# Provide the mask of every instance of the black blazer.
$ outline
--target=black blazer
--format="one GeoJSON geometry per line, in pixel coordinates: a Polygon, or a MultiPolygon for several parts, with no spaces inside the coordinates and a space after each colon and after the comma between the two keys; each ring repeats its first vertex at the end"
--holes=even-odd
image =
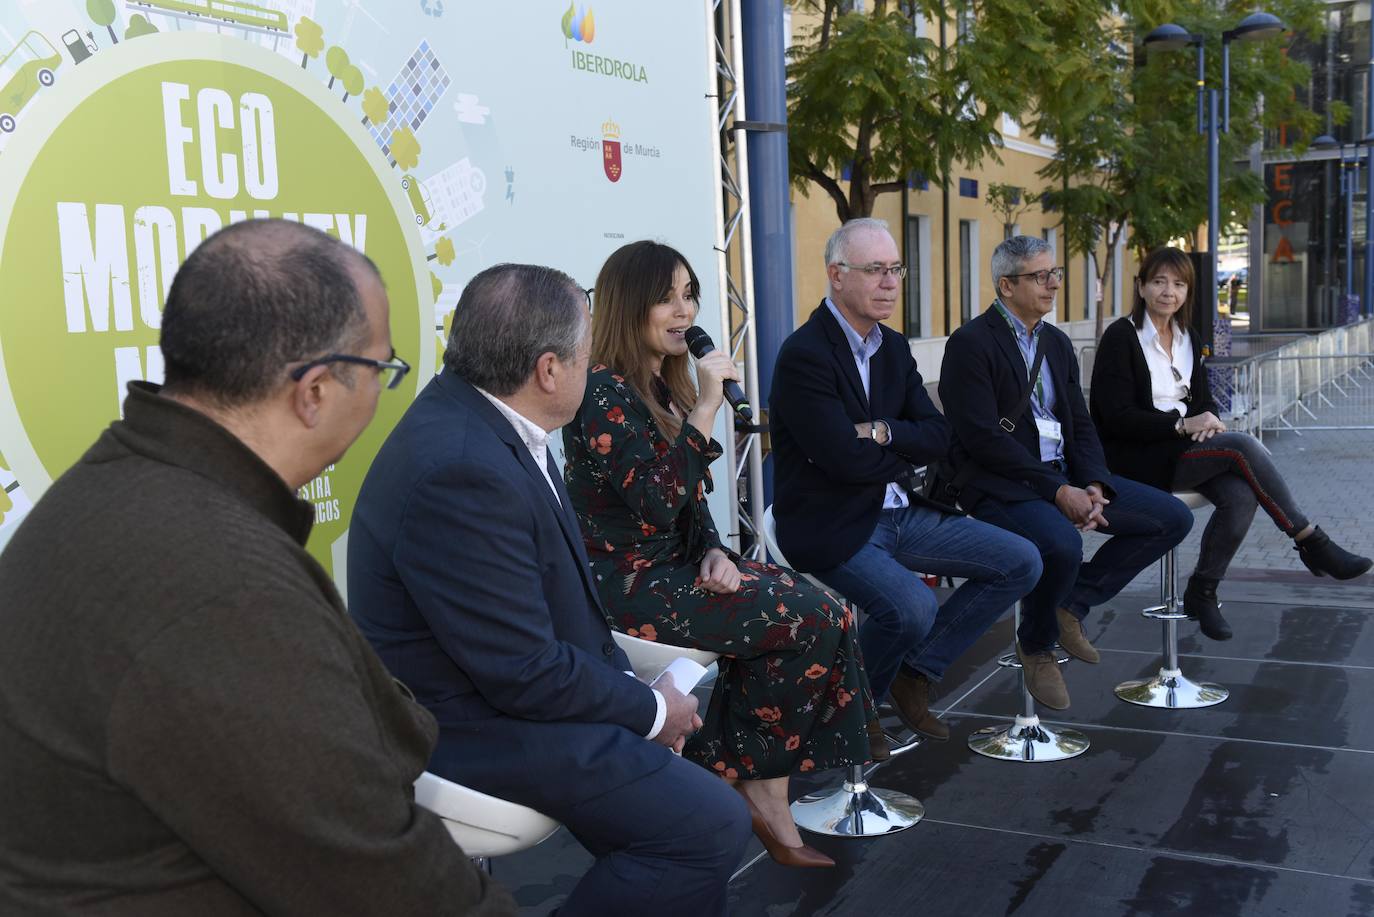
{"type": "MultiPolygon", "coordinates": [[[[906,340],[900,333],[881,325],[882,343],[869,363],[871,400],[866,397],[850,347],[838,322],[823,302],[805,323],[787,338],[777,357],[771,391],[769,420],[774,468],[774,512],[779,546],[790,564],[801,571],[824,570],[845,562],[865,544],[876,527],[887,484],[910,474],[913,467],[943,457],[948,447],[948,425],[927,394],[906,340]],[[892,441],[884,446],[856,436],[854,424],[882,419],[890,428],[892,441]]],[[[913,495],[913,503],[925,502],[913,495]]]]}
{"type": "MultiPolygon", "coordinates": [[[[1149,369],[1133,323],[1129,318],[1121,318],[1106,329],[1099,344],[1093,370],[1091,388],[1091,414],[1100,434],[1109,467],[1121,475],[1169,491],[1179,457],[1193,440],[1177,436],[1175,428],[1180,416],[1176,410],[1161,411],[1154,407],[1149,369]]],[[[1191,396],[1185,417],[1216,411],[1197,339],[1193,336],[1193,363],[1189,386],[1191,396]]]]}
{"type": "Polygon", "coordinates": [[[1007,418],[1015,424],[1014,432],[1005,431],[998,420],[1018,403],[1028,387],[1027,368],[1007,320],[992,306],[954,332],[946,346],[939,386],[941,401],[952,428],[951,461],[961,473],[970,463],[974,467],[958,498],[965,509],[971,508],[988,495],[1005,502],[1020,502],[1038,498],[1052,502],[1059,487],[1066,484],[1082,487],[1094,482],[1102,483],[1110,499],[1107,464],[1081,391],[1078,364],[1071,342],[1064,332],[1048,323],[1040,333],[1045,354],[1041,372],[1050,374],[1056,401],[1052,410],[1061,424],[1068,473],[1061,473],[1040,460],[1039,436],[1029,404],[1020,418],[1007,418]]]}

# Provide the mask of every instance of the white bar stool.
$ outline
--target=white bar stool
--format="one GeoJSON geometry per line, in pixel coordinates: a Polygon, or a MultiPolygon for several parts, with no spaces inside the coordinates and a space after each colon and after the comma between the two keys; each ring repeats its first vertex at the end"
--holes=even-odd
{"type": "MultiPolygon", "coordinates": [[[[866,779],[879,765],[874,765],[866,772],[863,764],[853,764],[840,788],[799,797],[789,808],[798,827],[819,834],[844,837],[872,837],[893,833],[913,826],[925,816],[925,808],[918,799],[897,791],[871,787],[866,779]]],[[[787,562],[777,545],[774,514],[771,504],[765,509],[763,533],[768,554],[778,563],[785,566],[787,562]]],[[[915,738],[910,743],[892,748],[891,755],[895,757],[916,747],[921,741],[915,738]]],[[[801,573],[812,585],[835,594],[833,590],[809,574],[801,573]]]]}
{"type": "MultiPolygon", "coordinates": [[[[1078,756],[1089,748],[1091,742],[1083,732],[1068,728],[1051,729],[1041,722],[1036,711],[1035,702],[1027,687],[1023,667],[1015,652],[1022,607],[1018,601],[1015,612],[1013,636],[1013,652],[999,658],[998,666],[1020,670],[1020,681],[1023,700],[1023,712],[1015,717],[1012,723],[1000,726],[988,726],[974,732],[966,743],[973,752],[992,758],[1026,763],[1059,761],[1078,756]]],[[[1064,665],[1068,658],[1056,656],[1057,664],[1064,665]]]]}
{"type": "MultiPolygon", "coordinates": [[[[1142,616],[1163,621],[1163,664],[1154,678],[1125,681],[1113,689],[1116,696],[1124,701],[1143,706],[1173,709],[1188,709],[1212,706],[1224,702],[1229,696],[1229,690],[1219,684],[1192,681],[1182,674],[1179,666],[1177,625],[1179,621],[1188,619],[1179,601],[1176,549],[1170,549],[1160,560],[1160,604],[1142,609],[1142,616]]],[[[1194,511],[1209,505],[1208,501],[1197,492],[1185,491],[1172,494],[1194,511]]]]}
{"type": "Polygon", "coordinates": [[[490,858],[509,854],[535,846],[551,836],[559,827],[558,822],[532,809],[482,793],[425,771],[414,783],[415,802],[438,815],[453,838],[462,848],[466,855],[486,867],[490,858]]]}

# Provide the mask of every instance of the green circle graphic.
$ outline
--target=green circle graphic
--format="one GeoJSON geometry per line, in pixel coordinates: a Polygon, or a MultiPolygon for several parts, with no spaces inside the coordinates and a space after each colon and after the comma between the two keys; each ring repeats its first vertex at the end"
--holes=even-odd
{"type": "MultiPolygon", "coordinates": [[[[156,343],[167,273],[201,237],[192,227],[209,220],[209,228],[258,213],[331,223],[331,233],[360,245],[388,281],[393,339],[399,354],[417,365],[416,388],[431,375],[435,356],[424,333],[433,306],[423,276],[423,254],[395,173],[344,105],[274,55],[234,40],[204,41],[208,36],[149,36],[112,50],[123,53],[119,75],[75,88],[85,93],[35,146],[31,155],[0,160],[3,171],[26,166],[4,219],[0,265],[0,338],[6,406],[0,425],[0,452],[12,458],[20,481],[33,498],[81,456],[101,430],[118,416],[122,399],[117,366],[146,369],[156,343]],[[263,129],[264,99],[270,104],[273,144],[263,129]],[[269,157],[275,164],[275,195],[263,164],[269,157]],[[245,123],[254,142],[244,150],[245,123]],[[171,162],[180,153],[180,171],[171,162]]],[[[302,494],[317,506],[310,550],[334,575],[361,480],[385,436],[407,407],[405,394],[385,391],[373,423],[342,460],[309,485],[302,494]]],[[[0,205],[14,184],[0,181],[0,205]]],[[[25,123],[19,129],[39,131],[47,125],[25,123]]]]}

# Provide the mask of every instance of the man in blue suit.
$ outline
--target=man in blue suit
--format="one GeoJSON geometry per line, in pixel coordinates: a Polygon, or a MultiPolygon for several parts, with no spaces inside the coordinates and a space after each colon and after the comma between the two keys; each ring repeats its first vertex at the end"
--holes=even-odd
{"type": "Polygon", "coordinates": [[[1056,641],[1073,657],[1093,664],[1100,658],[1083,633],[1082,621],[1091,608],[1112,598],[1139,573],[1185,537],[1192,525],[1192,513],[1170,494],[1110,473],[1081,391],[1078,364],[1069,337],[1042,318],[1052,312],[1063,275],[1048,241],[1017,235],[996,246],[990,268],[999,297],[985,312],[956,330],[946,346],[939,391],[953,431],[951,456],[964,482],[957,499],[973,516],[1031,540],[1041,552],[1044,573],[1024,602],[1017,648],[1029,692],[1048,708],[1065,709],[1070,697],[1051,650],[1056,641]],[[1082,562],[1082,532],[1099,529],[1112,536],[1087,563],[1082,562]],[[1044,354],[1036,373],[1036,352],[1044,354]]]}
{"type": "Polygon", "coordinates": [[[701,723],[693,696],[678,693],[669,676],[648,687],[629,675],[630,664],[612,638],[589,574],[576,518],[547,444],[548,435],[572,419],[582,399],[587,375],[589,328],[585,294],[569,277],[551,268],[506,264],[483,271],[468,284],[458,304],[442,372],[422,391],[384,445],[364,481],[348,537],[349,610],[388,668],[437,719],[442,732],[429,769],[445,778],[543,812],[566,826],[598,860],[567,898],[559,914],[724,914],[726,884],[748,837],[749,817],[742,801],[722,780],[672,754],[701,723]]]}
{"type": "Polygon", "coordinates": [[[858,634],[874,698],[889,696],[905,726],[934,739],[948,739],[949,728],[929,710],[929,687],[999,617],[1034,585],[1041,569],[1036,550],[1023,539],[911,494],[905,486],[915,466],[946,457],[949,426],[930,400],[905,338],[880,323],[893,313],[905,270],[884,221],[865,218],[847,222],[830,237],[825,252],[830,294],[779,351],[770,398],[770,422],[775,470],[775,515],[779,545],[788,562],[818,578],[858,604],[868,615],[858,634]],[[942,605],[916,571],[967,578],[942,605]]]}

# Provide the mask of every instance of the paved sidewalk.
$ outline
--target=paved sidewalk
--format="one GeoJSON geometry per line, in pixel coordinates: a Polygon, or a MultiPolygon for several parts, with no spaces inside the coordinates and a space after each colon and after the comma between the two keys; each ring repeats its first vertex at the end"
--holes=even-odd
{"type": "MultiPolygon", "coordinates": [[[[1374,431],[1306,431],[1300,436],[1294,433],[1266,434],[1265,442],[1302,510],[1342,547],[1365,556],[1374,556],[1374,431]]],[[[1306,573],[1289,539],[1281,533],[1261,508],[1231,566],[1231,572],[1254,570],[1306,573]]],[[[1194,527],[1179,549],[1180,588],[1195,566],[1201,534],[1212,512],[1211,507],[1196,512],[1194,527]]],[[[1151,566],[1132,585],[1137,587],[1158,586],[1157,569],[1151,566]]],[[[1091,534],[1084,537],[1087,550],[1095,550],[1102,538],[1091,534]]]]}

